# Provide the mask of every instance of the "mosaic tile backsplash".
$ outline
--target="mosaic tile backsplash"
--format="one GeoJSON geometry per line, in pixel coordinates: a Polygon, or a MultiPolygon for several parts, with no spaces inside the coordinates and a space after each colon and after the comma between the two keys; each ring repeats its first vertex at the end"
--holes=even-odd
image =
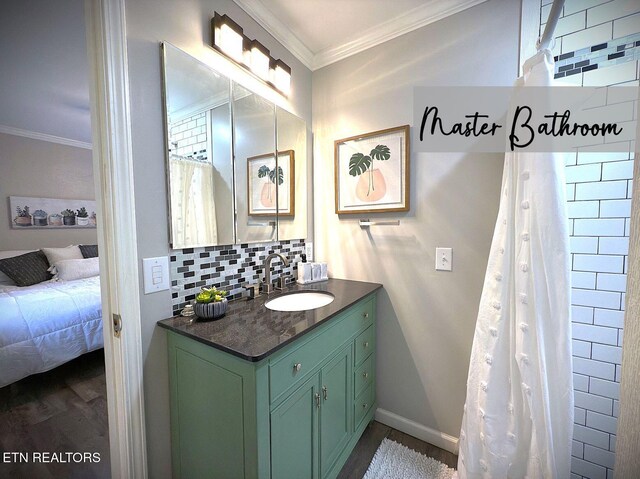
{"type": "Polygon", "coordinates": [[[556,70],[555,77],[557,79],[571,76],[576,74],[604,68],[640,59],[640,33],[638,33],[575,51],[559,55],[554,57],[556,70]]]}
{"type": "Polygon", "coordinates": [[[193,300],[202,287],[214,287],[228,291],[230,300],[241,298],[244,290],[242,285],[246,283],[253,284],[263,280],[263,260],[270,254],[276,252],[284,255],[291,261],[286,269],[280,260],[273,260],[271,269],[273,281],[283,274],[288,274],[295,278],[297,270],[297,265],[305,248],[305,239],[288,241],[193,248],[172,251],[170,258],[170,270],[173,314],[178,315],[185,305],[193,300]]]}

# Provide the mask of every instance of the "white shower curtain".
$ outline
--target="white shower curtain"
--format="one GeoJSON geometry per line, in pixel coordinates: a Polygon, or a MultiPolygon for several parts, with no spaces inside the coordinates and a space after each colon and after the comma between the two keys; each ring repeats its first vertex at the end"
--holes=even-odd
{"type": "Polygon", "coordinates": [[[212,245],[217,243],[217,229],[214,188],[213,167],[210,163],[193,161],[173,154],[170,159],[172,235],[175,245],[212,245]]]}
{"type": "MultiPolygon", "coordinates": [[[[573,403],[570,308],[570,261],[565,197],[564,164],[560,155],[545,153],[506,153],[500,204],[483,288],[473,344],[467,386],[467,394],[459,445],[458,479],[492,478],[564,479],[570,477],[570,459],[573,419],[573,403]]],[[[553,57],[546,49],[528,60],[524,66],[524,76],[518,79],[517,85],[534,86],[550,86],[553,81],[553,57]]]]}

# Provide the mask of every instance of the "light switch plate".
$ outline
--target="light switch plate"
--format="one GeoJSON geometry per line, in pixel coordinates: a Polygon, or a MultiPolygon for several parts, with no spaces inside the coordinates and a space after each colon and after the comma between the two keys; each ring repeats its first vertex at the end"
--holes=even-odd
{"type": "Polygon", "coordinates": [[[153,258],[144,258],[143,261],[144,287],[145,294],[155,293],[159,291],[168,290],[170,287],[169,270],[169,261],[168,257],[157,257],[153,258]]]}
{"type": "Polygon", "coordinates": [[[440,247],[436,247],[435,268],[436,270],[445,271],[452,271],[452,248],[440,247]]]}

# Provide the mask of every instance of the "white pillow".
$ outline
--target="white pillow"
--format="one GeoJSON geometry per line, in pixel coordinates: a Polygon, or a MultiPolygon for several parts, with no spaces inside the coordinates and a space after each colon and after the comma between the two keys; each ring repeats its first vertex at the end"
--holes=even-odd
{"type": "Polygon", "coordinates": [[[51,266],[55,266],[58,262],[63,260],[78,259],[83,259],[82,253],[78,245],[71,245],[65,248],[42,248],[43,253],[45,254],[50,265],[51,266]]]}
{"type": "MultiPolygon", "coordinates": [[[[24,254],[34,251],[35,250],[14,250],[12,251],[0,251],[0,259],[10,258],[24,254]]],[[[0,286],[15,286],[15,282],[8,277],[7,275],[0,271],[0,286]]]]}
{"type": "Polygon", "coordinates": [[[61,260],[55,263],[53,272],[54,274],[53,281],[69,281],[91,277],[99,275],[99,257],[94,258],[61,260]]]}

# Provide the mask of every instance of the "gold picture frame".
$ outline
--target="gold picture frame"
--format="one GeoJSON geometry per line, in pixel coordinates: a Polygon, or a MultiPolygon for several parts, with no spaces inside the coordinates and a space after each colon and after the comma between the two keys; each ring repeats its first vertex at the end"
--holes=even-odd
{"type": "Polygon", "coordinates": [[[295,217],[295,150],[278,151],[277,171],[274,154],[265,154],[247,158],[247,204],[249,216],[277,216],[295,217]],[[277,176],[281,176],[277,188],[275,181],[277,176]]]}
{"type": "Polygon", "coordinates": [[[335,214],[355,214],[389,212],[402,212],[410,210],[410,169],[409,124],[397,127],[376,131],[334,141],[335,195],[335,214]]]}

